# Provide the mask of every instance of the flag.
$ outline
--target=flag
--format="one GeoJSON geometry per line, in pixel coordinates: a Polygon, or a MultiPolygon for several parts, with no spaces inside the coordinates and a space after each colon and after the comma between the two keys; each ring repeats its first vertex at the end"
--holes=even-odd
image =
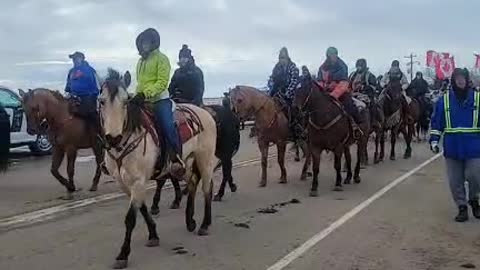
{"type": "Polygon", "coordinates": [[[453,73],[453,71],[455,68],[455,64],[454,57],[449,57],[449,54],[444,53],[440,59],[439,63],[436,68],[436,74],[438,79],[443,80],[447,78],[450,78],[453,73]]]}

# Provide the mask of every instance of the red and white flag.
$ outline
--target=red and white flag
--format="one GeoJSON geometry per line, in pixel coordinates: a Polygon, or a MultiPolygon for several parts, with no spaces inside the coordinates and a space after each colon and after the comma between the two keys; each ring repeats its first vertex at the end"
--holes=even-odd
{"type": "Polygon", "coordinates": [[[452,73],[455,68],[455,61],[453,57],[448,53],[443,52],[441,53],[431,50],[427,52],[426,60],[427,68],[428,72],[431,77],[435,77],[441,80],[451,77],[452,73]]]}

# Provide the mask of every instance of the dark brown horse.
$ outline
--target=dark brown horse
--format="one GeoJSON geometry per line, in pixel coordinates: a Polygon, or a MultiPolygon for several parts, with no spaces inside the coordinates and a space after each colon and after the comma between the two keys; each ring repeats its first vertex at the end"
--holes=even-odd
{"type": "MultiPolygon", "coordinates": [[[[334,167],[336,171],[335,191],[342,191],[341,159],[344,152],[345,153],[352,141],[352,130],[349,117],[345,112],[339,102],[332,97],[313,81],[307,79],[296,92],[295,101],[295,105],[300,108],[308,114],[308,138],[310,155],[307,156],[302,173],[302,179],[305,174],[310,164],[310,158],[313,158],[313,180],[311,188],[310,196],[314,197],[318,195],[318,177],[321,153],[325,150],[334,152],[334,167]]],[[[359,172],[360,170],[360,164],[358,159],[355,171],[355,182],[360,182],[359,172]]],[[[346,162],[351,162],[347,155],[346,162]]],[[[346,167],[350,167],[349,163],[346,167]]]]}
{"type": "Polygon", "coordinates": [[[399,81],[391,81],[384,90],[380,96],[378,104],[383,112],[384,118],[384,122],[380,125],[382,126],[377,135],[375,141],[375,164],[384,160],[384,153],[385,135],[389,130],[391,133],[391,147],[390,160],[395,160],[396,158],[395,150],[396,142],[399,132],[403,134],[407,146],[404,154],[404,158],[411,158],[411,142],[413,130],[408,131],[408,126],[406,120],[406,113],[409,109],[405,108],[404,105],[401,85],[399,81]],[[378,148],[379,144],[381,148],[380,153],[378,148]]]}
{"type": "Polygon", "coordinates": [[[255,88],[247,86],[237,86],[230,90],[231,105],[234,111],[242,118],[246,119],[252,116],[255,116],[255,126],[261,157],[262,174],[261,176],[260,187],[265,187],[267,184],[267,172],[268,152],[269,144],[273,143],[277,145],[278,156],[277,157],[281,172],[280,183],[287,183],[287,175],[285,165],[285,153],[289,132],[288,119],[282,111],[281,106],[271,97],[255,88]]]}
{"type": "Polygon", "coordinates": [[[1,173],[7,170],[9,164],[10,144],[10,123],[9,116],[4,108],[0,105],[0,173],[1,173]]]}
{"type": "Polygon", "coordinates": [[[44,122],[47,126],[46,131],[50,141],[53,145],[53,152],[51,168],[51,173],[67,190],[67,199],[71,199],[73,192],[77,190],[74,182],[75,162],[78,150],[91,148],[96,158],[96,169],[90,190],[96,192],[101,174],[101,163],[103,162],[104,152],[101,146],[98,142],[96,132],[82,119],[74,116],[70,113],[68,101],[58,92],[40,88],[28,92],[20,91],[27,120],[27,131],[31,134],[38,134],[44,131],[44,122]],[[62,163],[66,152],[67,158],[67,168],[68,180],[60,174],[58,170],[62,163]]]}

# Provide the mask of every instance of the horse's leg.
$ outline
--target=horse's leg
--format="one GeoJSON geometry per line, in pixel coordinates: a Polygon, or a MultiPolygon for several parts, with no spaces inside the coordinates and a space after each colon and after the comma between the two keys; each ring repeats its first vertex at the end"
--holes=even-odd
{"type": "Polygon", "coordinates": [[[259,186],[262,187],[266,187],[267,183],[267,175],[268,155],[268,151],[269,143],[259,138],[258,140],[258,144],[260,149],[261,155],[261,163],[262,171],[261,180],[259,186]]]}
{"type": "Polygon", "coordinates": [[[411,147],[411,143],[413,135],[414,128],[413,124],[411,124],[403,128],[402,129],[401,131],[403,135],[406,142],[406,149],[404,154],[404,158],[407,159],[411,157],[412,148],[411,147]]]}
{"type": "Polygon", "coordinates": [[[222,173],[223,175],[221,184],[219,189],[217,193],[214,197],[213,201],[221,201],[225,193],[225,191],[226,185],[228,181],[228,177],[226,177],[226,173],[225,166],[223,158],[221,162],[222,166],[222,173]]]}
{"type": "Polygon", "coordinates": [[[233,156],[229,156],[229,158],[226,158],[222,164],[222,169],[223,177],[228,179],[228,182],[231,192],[236,192],[237,190],[237,185],[234,183],[232,173],[232,166],[233,168],[232,160],[233,156]]]}
{"type": "Polygon", "coordinates": [[[55,147],[53,150],[51,168],[51,172],[54,177],[67,189],[68,193],[74,192],[75,191],[75,187],[70,185],[67,179],[62,176],[59,172],[58,170],[62,163],[64,158],[65,153],[64,149],[59,147],[55,147]]]}
{"type": "Polygon", "coordinates": [[[140,211],[146,223],[148,229],[149,235],[148,240],[146,244],[147,247],[154,247],[159,245],[159,238],[156,229],[156,225],[152,217],[148,211],[147,207],[145,203],[144,202],[140,208],[140,211]]]}
{"type": "Polygon", "coordinates": [[[386,135],[388,132],[388,130],[383,130],[381,131],[380,140],[380,151],[379,160],[382,161],[384,160],[385,150],[385,139],[386,135]]]}
{"type": "Polygon", "coordinates": [[[303,181],[305,181],[309,173],[308,174],[308,169],[309,169],[312,162],[312,155],[307,149],[307,152],[305,152],[306,158],[303,166],[300,180],[303,181]]]}
{"type": "Polygon", "coordinates": [[[187,184],[188,188],[187,207],[186,205],[185,220],[187,229],[189,232],[193,232],[196,228],[196,222],[194,218],[195,204],[195,197],[198,185],[201,178],[201,176],[197,165],[195,161],[193,164],[193,174],[191,178],[187,184]]]}
{"type": "Polygon", "coordinates": [[[93,151],[95,156],[96,162],[96,169],[94,177],[92,181],[92,184],[89,190],[90,191],[97,191],[100,177],[102,172],[102,166],[101,168],[104,158],[104,152],[101,146],[96,143],[92,148],[93,151]]]}
{"type": "Polygon", "coordinates": [[[295,151],[295,156],[294,160],[297,162],[299,162],[301,160],[300,157],[300,148],[297,142],[294,143],[295,151]]]}
{"type": "Polygon", "coordinates": [[[213,161],[211,160],[200,159],[195,161],[198,169],[200,180],[202,183],[202,189],[204,197],[204,215],[202,223],[200,228],[198,231],[198,235],[201,236],[208,235],[208,229],[212,222],[212,214],[211,207],[213,192],[213,181],[212,177],[213,173],[213,161]]]}
{"type": "Polygon", "coordinates": [[[349,146],[345,146],[344,150],[345,158],[345,167],[347,171],[347,175],[344,181],[344,184],[351,184],[352,174],[351,161],[352,163],[351,157],[350,148],[349,146]]]}
{"type": "Polygon", "coordinates": [[[116,261],[113,267],[115,269],[123,269],[127,267],[128,263],[128,257],[131,250],[130,246],[132,233],[136,223],[137,208],[132,201],[130,202],[130,206],[128,211],[125,217],[125,221],[124,221],[126,229],[124,240],[119,255],[116,257],[116,261]]]}
{"type": "Polygon", "coordinates": [[[310,148],[310,154],[313,164],[313,177],[310,194],[311,197],[317,197],[318,195],[318,178],[320,163],[321,154],[322,150],[314,149],[310,148]]]}
{"type": "Polygon", "coordinates": [[[336,171],[336,179],[334,191],[343,191],[342,185],[341,166],[342,155],[344,151],[341,151],[344,149],[339,150],[337,149],[334,153],[334,167],[336,171]]]}
{"type": "Polygon", "coordinates": [[[159,202],[161,198],[161,192],[165,183],[167,179],[168,178],[162,178],[158,180],[156,180],[156,184],[157,184],[151,207],[151,211],[150,209],[152,215],[156,215],[159,214],[159,202]]]}
{"type": "Polygon", "coordinates": [[[174,186],[175,197],[173,202],[171,203],[170,208],[171,209],[179,209],[182,198],[182,193],[180,185],[180,180],[173,178],[171,178],[172,185],[174,186]]]}
{"type": "Polygon", "coordinates": [[[277,144],[277,153],[278,151],[277,158],[278,162],[281,172],[280,183],[284,184],[287,183],[287,175],[285,165],[285,161],[286,143],[284,142],[280,142],[278,143],[277,144]]]}
{"type": "MultiPolygon", "coordinates": [[[[366,145],[365,147],[362,143],[362,145],[358,144],[357,147],[357,159],[354,174],[354,183],[358,184],[359,183],[361,182],[360,173],[361,166],[362,162],[362,160],[368,160],[368,157],[366,157],[367,153],[366,145]]],[[[368,136],[365,143],[365,145],[368,141],[368,136]]]]}
{"type": "Polygon", "coordinates": [[[374,164],[378,164],[380,162],[379,153],[380,136],[380,132],[378,129],[375,133],[375,145],[374,160],[374,164]]]}
{"type": "Polygon", "coordinates": [[[392,128],[391,135],[391,145],[390,160],[396,160],[395,146],[397,137],[399,133],[398,131],[398,127],[393,129],[392,128]]]}

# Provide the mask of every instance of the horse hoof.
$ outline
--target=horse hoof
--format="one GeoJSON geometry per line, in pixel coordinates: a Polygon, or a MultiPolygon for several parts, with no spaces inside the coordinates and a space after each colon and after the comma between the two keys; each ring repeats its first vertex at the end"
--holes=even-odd
{"type": "Polygon", "coordinates": [[[345,179],[344,182],[345,185],[350,185],[351,183],[351,179],[349,180],[345,179]]]}
{"type": "Polygon", "coordinates": [[[267,183],[265,182],[261,182],[259,185],[259,187],[266,187],[267,185],[267,183]]]}
{"type": "Polygon", "coordinates": [[[340,186],[334,186],[336,187],[332,190],[338,192],[344,191],[342,190],[344,189],[340,186]]]}
{"type": "Polygon", "coordinates": [[[195,220],[193,220],[187,224],[187,229],[189,232],[193,232],[196,228],[196,224],[195,220]]]}
{"type": "Polygon", "coordinates": [[[314,192],[313,190],[311,191],[310,192],[309,196],[312,197],[318,197],[318,191],[315,190],[314,192]]]}
{"type": "Polygon", "coordinates": [[[221,196],[217,194],[217,195],[214,196],[213,201],[219,202],[222,201],[222,196],[221,196]]]}
{"type": "Polygon", "coordinates": [[[237,191],[237,185],[236,184],[232,184],[231,186],[230,184],[230,189],[232,193],[233,191],[233,193],[237,191]]]}
{"type": "Polygon", "coordinates": [[[94,192],[97,191],[98,188],[96,186],[94,187],[92,186],[89,190],[90,192],[94,192]]]}
{"type": "Polygon", "coordinates": [[[396,159],[396,157],[392,156],[390,158],[391,161],[395,161],[396,159]]]}
{"type": "Polygon", "coordinates": [[[209,234],[208,229],[200,228],[197,233],[199,236],[207,236],[209,234]]]}
{"type": "Polygon", "coordinates": [[[116,260],[116,261],[113,266],[112,268],[115,269],[123,269],[127,268],[128,264],[128,260],[116,260]]]}
{"type": "Polygon", "coordinates": [[[150,213],[155,216],[159,214],[159,208],[151,208],[150,213]]]}
{"type": "Polygon", "coordinates": [[[64,196],[60,198],[63,200],[69,201],[74,199],[73,193],[69,192],[64,196]]]}
{"type": "Polygon", "coordinates": [[[307,179],[307,175],[306,174],[302,174],[300,178],[300,181],[306,181],[307,179]]]}
{"type": "Polygon", "coordinates": [[[159,239],[149,239],[145,245],[147,247],[155,247],[159,246],[159,239]]]}
{"type": "Polygon", "coordinates": [[[177,202],[172,202],[171,206],[170,204],[170,209],[179,209],[180,207],[179,203],[177,202]]]}
{"type": "Polygon", "coordinates": [[[359,176],[354,178],[354,183],[358,184],[361,183],[361,177],[359,176]]]}
{"type": "Polygon", "coordinates": [[[287,180],[286,179],[282,179],[278,182],[281,184],[287,184],[287,180]]]}

